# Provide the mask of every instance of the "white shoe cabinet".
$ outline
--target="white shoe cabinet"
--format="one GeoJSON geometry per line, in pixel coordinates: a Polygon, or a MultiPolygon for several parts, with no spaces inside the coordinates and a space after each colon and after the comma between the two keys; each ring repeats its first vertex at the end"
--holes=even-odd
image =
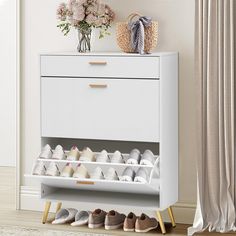
{"type": "MultiPolygon", "coordinates": [[[[30,178],[37,178],[41,184],[41,197],[48,201],[76,201],[83,207],[89,205],[91,209],[109,207],[119,210],[124,208],[134,212],[138,209],[156,211],[161,227],[162,233],[166,233],[160,212],[167,208],[173,225],[175,225],[171,207],[178,199],[178,53],[172,52],[144,55],[113,53],[80,54],[72,53],[45,54],[40,56],[41,70],[41,132],[42,146],[49,141],[56,143],[59,139],[62,146],[64,141],[72,145],[89,140],[103,143],[116,142],[121,153],[120,144],[125,144],[133,148],[133,144],[149,147],[155,147],[156,163],[152,166],[144,167],[150,172],[148,184],[129,182],[98,180],[26,175],[30,178]]],[[[119,175],[129,165],[123,164],[117,164],[89,162],[83,164],[89,169],[100,165],[104,171],[111,166],[117,168],[119,175]]],[[[50,206],[47,202],[44,215],[44,221],[50,206]]],[[[59,165],[65,165],[68,161],[57,161],[59,165]]],[[[140,166],[135,164],[133,167],[136,171],[140,166]]],[[[70,162],[75,166],[80,162],[70,162]]],[[[103,149],[101,145],[99,150],[93,150],[98,152],[103,149]]],[[[47,163],[52,160],[43,160],[47,163]]]]}

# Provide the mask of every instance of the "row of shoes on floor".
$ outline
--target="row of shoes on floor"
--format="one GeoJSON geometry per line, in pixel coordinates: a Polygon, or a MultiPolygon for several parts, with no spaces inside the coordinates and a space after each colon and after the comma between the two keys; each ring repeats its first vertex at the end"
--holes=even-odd
{"type": "Polygon", "coordinates": [[[106,150],[102,150],[101,152],[96,155],[95,154],[90,148],[86,147],[80,152],[78,148],[75,146],[72,147],[67,157],[66,154],[62,146],[61,145],[57,145],[53,153],[51,146],[47,144],[42,150],[38,158],[45,159],[65,160],[72,161],[78,161],[95,162],[93,161],[100,162],[121,163],[132,164],[149,165],[153,165],[155,161],[155,157],[151,150],[147,150],[141,155],[140,151],[138,149],[134,149],[130,152],[129,156],[126,161],[120,151],[116,151],[112,154],[114,155],[109,156],[107,151],[106,150]]]}
{"type": "Polygon", "coordinates": [[[90,229],[99,228],[105,226],[106,230],[118,229],[123,227],[123,230],[129,232],[135,231],[137,232],[144,233],[157,228],[159,224],[155,218],[151,218],[145,214],[141,214],[138,218],[134,213],[130,213],[126,216],[113,210],[109,211],[108,213],[100,209],[97,209],[92,212],[88,211],[79,211],[75,209],[71,208],[66,209],[62,209],[57,212],[55,219],[51,224],[62,224],[71,223],[71,226],[79,226],[88,225],[90,229]]]}
{"type": "Polygon", "coordinates": [[[55,162],[50,162],[50,163],[47,169],[43,161],[38,161],[35,166],[33,171],[33,175],[38,175],[43,176],[41,175],[52,176],[58,176],[70,178],[70,177],[82,179],[88,178],[95,179],[103,180],[122,181],[130,182],[135,181],[133,182],[147,183],[148,181],[148,174],[147,170],[143,167],[140,167],[137,171],[137,173],[130,167],[125,168],[125,169],[120,177],[118,176],[117,172],[114,168],[110,167],[106,173],[105,175],[100,167],[96,167],[94,171],[90,174],[89,173],[86,167],[82,164],[78,164],[75,170],[74,170],[72,165],[71,163],[67,163],[65,167],[63,169],[61,173],[58,166],[55,162]]]}

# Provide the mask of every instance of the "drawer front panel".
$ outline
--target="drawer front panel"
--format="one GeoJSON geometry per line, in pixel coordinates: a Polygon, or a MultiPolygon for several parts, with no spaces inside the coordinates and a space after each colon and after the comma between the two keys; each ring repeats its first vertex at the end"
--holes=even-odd
{"type": "Polygon", "coordinates": [[[159,99],[160,89],[158,80],[111,79],[98,79],[76,78],[49,78],[45,77],[41,79],[41,132],[43,137],[56,137],[86,139],[113,140],[151,142],[159,142],[159,99]]]}
{"type": "Polygon", "coordinates": [[[102,78],[106,77],[111,78],[151,78],[155,79],[159,78],[160,73],[159,64],[159,57],[113,57],[91,56],[41,56],[41,76],[45,76],[74,77],[87,77],[102,78]]]}

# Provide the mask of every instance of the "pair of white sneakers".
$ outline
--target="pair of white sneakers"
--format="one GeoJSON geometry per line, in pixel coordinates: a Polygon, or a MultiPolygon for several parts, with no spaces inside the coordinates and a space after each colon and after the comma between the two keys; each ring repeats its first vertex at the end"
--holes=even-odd
{"type": "Polygon", "coordinates": [[[66,159],[66,155],[64,150],[62,146],[61,145],[57,145],[53,153],[52,149],[49,144],[48,144],[44,146],[39,156],[40,159],[50,159],[61,160],[66,159]]]}
{"type": "Polygon", "coordinates": [[[156,159],[152,151],[148,150],[144,150],[146,151],[141,155],[140,151],[137,149],[133,149],[130,153],[128,159],[126,160],[126,164],[130,164],[137,165],[137,164],[144,165],[154,165],[156,159]]]}
{"type": "Polygon", "coordinates": [[[122,176],[120,178],[121,181],[131,182],[135,181],[133,182],[147,183],[148,181],[148,174],[146,169],[142,167],[138,169],[137,173],[135,173],[135,172],[131,167],[127,167],[123,172],[122,176]]]}
{"type": "Polygon", "coordinates": [[[125,163],[124,158],[120,151],[118,151],[118,150],[113,153],[111,157],[109,157],[108,152],[105,150],[101,150],[103,151],[99,153],[96,157],[96,162],[107,163],[105,162],[114,163],[125,163]]]}
{"type": "Polygon", "coordinates": [[[118,174],[117,173],[115,169],[111,167],[110,167],[106,173],[105,175],[100,167],[96,167],[94,171],[93,172],[92,174],[91,172],[91,178],[94,179],[108,180],[112,180],[115,181],[119,180],[118,174]]]}
{"type": "Polygon", "coordinates": [[[51,162],[48,167],[47,169],[43,161],[37,161],[37,162],[34,167],[33,171],[33,175],[38,175],[55,176],[60,176],[60,172],[58,167],[56,163],[55,162],[51,162]]]}

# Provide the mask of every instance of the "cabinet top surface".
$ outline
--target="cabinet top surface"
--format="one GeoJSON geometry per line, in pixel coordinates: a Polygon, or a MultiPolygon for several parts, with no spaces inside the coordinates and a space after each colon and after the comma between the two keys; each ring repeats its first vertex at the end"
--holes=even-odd
{"type": "Polygon", "coordinates": [[[130,53],[114,52],[96,52],[84,53],[80,53],[72,51],[73,52],[44,52],[39,55],[44,56],[109,56],[120,57],[118,56],[127,57],[157,57],[162,56],[175,55],[179,53],[177,52],[154,52],[150,54],[144,54],[142,55],[134,53],[130,53]]]}

